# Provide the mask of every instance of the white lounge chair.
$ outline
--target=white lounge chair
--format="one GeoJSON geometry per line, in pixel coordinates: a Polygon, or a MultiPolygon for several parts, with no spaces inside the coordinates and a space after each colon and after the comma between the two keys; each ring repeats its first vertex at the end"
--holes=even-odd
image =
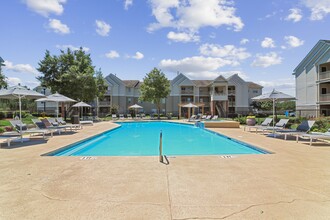
{"type": "Polygon", "coordinates": [[[118,120],[118,118],[116,114],[112,114],[112,120],[118,120]]]}
{"type": "Polygon", "coordinates": [[[299,137],[304,138],[309,138],[310,142],[310,146],[312,146],[313,140],[318,140],[322,139],[326,140],[330,140],[330,129],[328,129],[328,131],[323,133],[321,132],[313,132],[309,134],[304,134],[299,137]]]}
{"type": "Polygon", "coordinates": [[[45,134],[46,134],[50,133],[52,136],[52,132],[46,129],[27,129],[27,126],[24,124],[19,120],[11,120],[9,121],[16,131],[20,134],[21,140],[22,143],[23,141],[23,135],[26,134],[31,134],[29,135],[36,134],[42,134],[44,139],[46,139],[45,134]]]}
{"type": "Polygon", "coordinates": [[[272,118],[265,118],[265,119],[260,125],[248,126],[249,125],[244,126],[244,132],[248,127],[248,131],[251,131],[251,128],[255,129],[256,133],[257,133],[259,129],[265,128],[269,126],[272,121],[272,118]]]}
{"type": "Polygon", "coordinates": [[[12,141],[20,139],[20,135],[16,136],[18,135],[15,136],[11,135],[6,136],[6,134],[2,134],[1,136],[0,134],[0,142],[1,140],[0,145],[0,149],[1,147],[1,142],[6,142],[8,147],[10,147],[12,141]]]}
{"type": "Polygon", "coordinates": [[[272,126],[262,127],[258,129],[262,130],[263,134],[264,134],[265,131],[274,132],[278,130],[282,130],[286,128],[285,127],[287,124],[289,120],[290,119],[280,119],[280,121],[276,123],[274,127],[272,126]]]}
{"type": "Polygon", "coordinates": [[[296,136],[296,142],[300,141],[299,140],[299,136],[307,134],[307,131],[308,133],[313,125],[314,125],[315,121],[310,121],[312,120],[306,121],[307,120],[303,121],[302,122],[296,129],[288,129],[276,130],[275,133],[278,134],[284,135],[284,139],[287,140],[287,135],[296,136]]]}
{"type": "Polygon", "coordinates": [[[119,118],[120,120],[124,120],[125,119],[123,114],[119,114],[119,118]]]}

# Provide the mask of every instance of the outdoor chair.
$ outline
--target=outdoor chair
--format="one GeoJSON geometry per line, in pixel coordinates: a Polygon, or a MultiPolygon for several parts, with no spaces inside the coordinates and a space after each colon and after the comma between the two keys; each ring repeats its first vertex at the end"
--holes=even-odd
{"type": "Polygon", "coordinates": [[[274,132],[278,130],[282,130],[285,129],[286,126],[289,120],[290,119],[280,119],[280,121],[275,124],[274,127],[272,126],[263,127],[259,130],[262,130],[263,134],[264,134],[265,131],[269,131],[274,132]]]}
{"type": "Polygon", "coordinates": [[[75,124],[67,123],[62,117],[58,117],[57,119],[56,117],[56,121],[60,124],[58,125],[63,126],[68,125],[73,127],[77,129],[81,129],[83,127],[79,124],[75,124]]]}
{"type": "Polygon", "coordinates": [[[288,129],[276,130],[275,133],[277,134],[284,135],[284,139],[287,140],[287,135],[296,136],[296,142],[298,142],[300,134],[301,135],[303,135],[310,131],[311,127],[314,125],[315,121],[310,120],[306,121],[307,120],[303,121],[302,122],[296,129],[288,129]]]}
{"type": "Polygon", "coordinates": [[[245,132],[248,127],[248,131],[251,131],[251,128],[255,129],[256,133],[257,133],[259,129],[265,128],[269,126],[272,121],[272,118],[265,118],[265,119],[260,125],[248,126],[249,125],[244,126],[244,130],[245,132]]]}
{"type": "MultiPolygon", "coordinates": [[[[48,130],[51,134],[52,138],[53,136],[53,132],[58,132],[58,134],[61,134],[61,129],[57,128],[58,127],[52,126],[53,125],[48,126],[43,121],[39,119],[31,119],[35,126],[40,130],[48,130]]],[[[63,127],[62,129],[64,129],[63,127]]]]}
{"type": "Polygon", "coordinates": [[[188,120],[188,122],[194,122],[199,121],[199,118],[198,120],[197,115],[192,115],[188,120]]]}
{"type": "Polygon", "coordinates": [[[118,118],[116,114],[112,114],[112,120],[118,120],[118,118]]]}
{"type": "Polygon", "coordinates": [[[211,119],[212,120],[217,120],[218,119],[218,115],[214,115],[211,119]]]}
{"type": "MultiPolygon", "coordinates": [[[[15,135],[11,135],[1,134],[0,137],[0,141],[2,142],[6,142],[8,147],[10,147],[12,141],[17,140],[21,139],[20,138],[20,135],[19,134],[15,135]]],[[[1,142],[0,144],[0,149],[1,147],[1,142]]]]}
{"type": "Polygon", "coordinates": [[[132,119],[132,118],[131,114],[127,114],[127,119],[132,119]]]}
{"type": "Polygon", "coordinates": [[[321,132],[312,132],[309,134],[304,134],[299,137],[303,138],[309,138],[310,142],[310,146],[312,146],[313,139],[314,140],[330,140],[330,129],[328,129],[328,131],[323,133],[321,132]]]}
{"type": "Polygon", "coordinates": [[[207,115],[204,120],[211,120],[212,116],[213,115],[207,115]]]}
{"type": "Polygon", "coordinates": [[[29,135],[36,134],[42,134],[44,139],[46,139],[45,134],[46,134],[50,133],[52,137],[52,132],[48,130],[44,129],[29,129],[28,130],[27,125],[23,124],[20,120],[11,120],[9,121],[16,131],[17,131],[21,138],[21,142],[23,142],[23,135],[26,134],[31,134],[29,135]]]}
{"type": "Polygon", "coordinates": [[[124,120],[125,118],[124,119],[124,114],[119,114],[119,118],[120,120],[124,120]]]}
{"type": "Polygon", "coordinates": [[[65,124],[67,123],[63,124],[59,122],[59,121],[54,118],[46,118],[46,121],[47,119],[50,124],[51,122],[51,125],[55,127],[67,129],[68,127],[71,131],[73,130],[80,129],[81,126],[78,124],[65,124]]]}

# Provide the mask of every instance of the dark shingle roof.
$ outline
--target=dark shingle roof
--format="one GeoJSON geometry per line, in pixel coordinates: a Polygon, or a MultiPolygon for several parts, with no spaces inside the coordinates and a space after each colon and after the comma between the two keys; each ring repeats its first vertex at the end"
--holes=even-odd
{"type": "Polygon", "coordinates": [[[126,87],[134,88],[135,87],[139,84],[139,80],[122,80],[126,87]]]}
{"type": "Polygon", "coordinates": [[[214,80],[192,80],[194,84],[198,87],[206,86],[210,85],[213,81],[214,80]]]}

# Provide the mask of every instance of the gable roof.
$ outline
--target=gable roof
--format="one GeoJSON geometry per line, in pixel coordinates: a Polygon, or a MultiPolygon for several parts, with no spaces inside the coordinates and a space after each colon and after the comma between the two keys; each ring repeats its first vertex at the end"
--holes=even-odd
{"type": "Polygon", "coordinates": [[[204,87],[209,85],[214,81],[212,80],[192,80],[195,85],[195,86],[200,87],[204,87]]]}
{"type": "Polygon", "coordinates": [[[128,87],[133,88],[137,86],[140,82],[139,80],[122,80],[126,87],[128,87]]]}
{"type": "Polygon", "coordinates": [[[251,88],[262,88],[264,87],[260,85],[253,82],[246,82],[248,83],[248,87],[251,88]]]}
{"type": "Polygon", "coordinates": [[[302,70],[306,68],[307,66],[311,66],[315,64],[317,62],[318,58],[322,57],[330,48],[330,40],[319,40],[316,44],[304,58],[293,71],[293,73],[291,74],[295,75],[300,74],[302,70]]]}

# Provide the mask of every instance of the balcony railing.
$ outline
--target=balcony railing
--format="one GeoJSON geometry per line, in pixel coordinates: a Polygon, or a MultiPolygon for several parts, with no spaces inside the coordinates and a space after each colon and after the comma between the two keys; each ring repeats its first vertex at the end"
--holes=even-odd
{"type": "Polygon", "coordinates": [[[202,96],[208,96],[209,94],[209,92],[207,91],[199,91],[199,95],[202,96]]]}
{"type": "Polygon", "coordinates": [[[193,90],[181,90],[181,94],[193,94],[194,93],[193,90]]]}
{"type": "Polygon", "coordinates": [[[98,105],[99,103],[99,106],[109,106],[111,103],[111,101],[99,101],[98,105]]]}
{"type": "Polygon", "coordinates": [[[211,92],[210,94],[211,98],[211,101],[223,101],[228,100],[228,94],[224,93],[215,93],[211,92]]]}
{"type": "Polygon", "coordinates": [[[322,102],[329,102],[330,100],[330,93],[326,93],[328,94],[320,94],[319,101],[322,102]]]}
{"type": "Polygon", "coordinates": [[[323,80],[330,79],[330,71],[325,71],[327,72],[321,72],[319,75],[319,80],[323,80]]]}

